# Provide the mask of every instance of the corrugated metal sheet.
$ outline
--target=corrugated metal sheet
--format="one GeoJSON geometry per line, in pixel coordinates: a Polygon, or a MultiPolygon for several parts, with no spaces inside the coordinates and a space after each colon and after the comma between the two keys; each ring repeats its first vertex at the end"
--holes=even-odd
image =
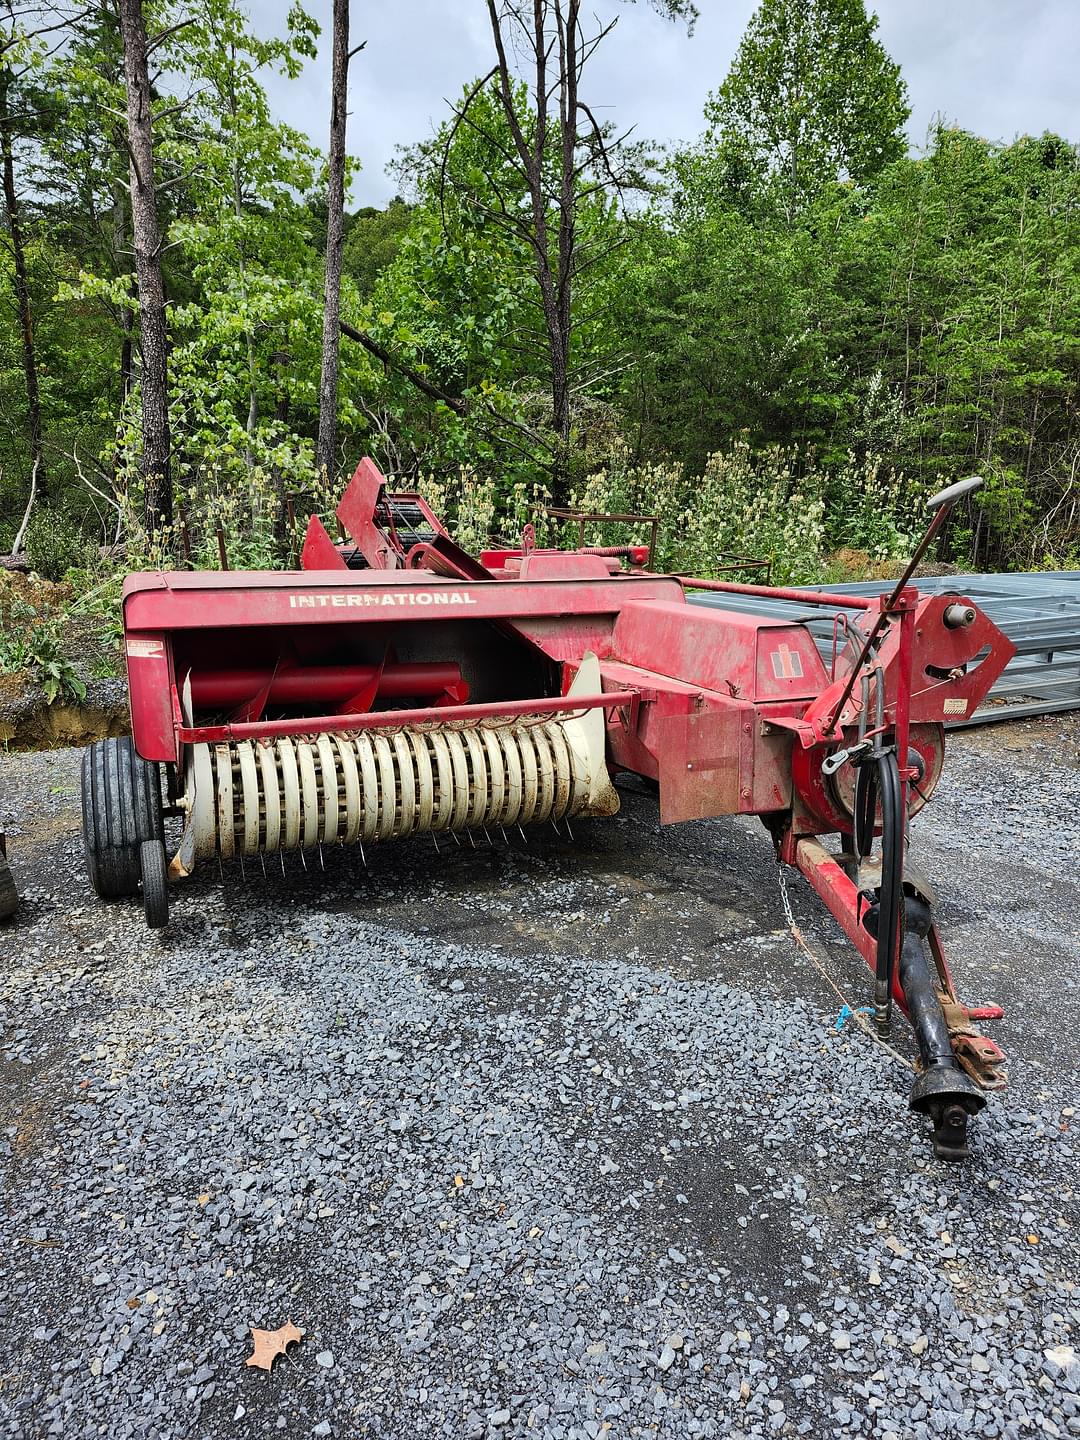
{"type": "MultiPolygon", "coordinates": [[[[973,601],[1010,637],[1018,652],[980,710],[959,725],[969,725],[1080,708],[1080,571],[926,577],[913,582],[922,593],[955,593],[973,601]]],[[[832,648],[832,621],[820,611],[809,612],[795,603],[754,596],[697,593],[690,596],[691,603],[808,621],[827,663],[832,648]]],[[[874,581],[806,588],[873,598],[889,589],[888,582],[874,581]]]]}

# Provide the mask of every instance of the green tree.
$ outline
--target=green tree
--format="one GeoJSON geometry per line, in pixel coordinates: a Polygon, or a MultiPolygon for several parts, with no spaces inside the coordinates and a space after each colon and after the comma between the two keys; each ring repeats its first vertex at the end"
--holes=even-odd
{"type": "MultiPolygon", "coordinates": [[[[496,64],[458,107],[448,136],[452,139],[460,125],[474,126],[474,103],[493,80],[488,100],[499,109],[507,137],[495,174],[506,174],[511,190],[523,189],[527,204],[511,209],[496,192],[498,203],[486,210],[487,223],[510,232],[531,251],[533,283],[546,338],[546,379],[551,395],[551,427],[556,438],[554,485],[560,499],[567,483],[575,389],[572,367],[576,318],[573,295],[583,272],[599,258],[583,246],[582,209],[597,195],[608,191],[620,197],[635,183],[639,157],[611,127],[599,123],[583,89],[585,69],[619,17],[604,22],[583,13],[580,0],[486,0],[496,64]],[[520,85],[527,85],[529,124],[522,123],[520,85]]],[[[698,13],[691,0],[651,0],[652,8],[670,20],[682,19],[691,29],[698,13]]]]}
{"type": "Polygon", "coordinates": [[[633,243],[611,300],[620,330],[635,359],[627,369],[623,395],[637,458],[669,453],[696,470],[739,435],[754,445],[826,443],[831,437],[846,396],[846,381],[832,351],[830,330],[835,321],[833,238],[810,226],[789,224],[773,193],[745,187],[745,176],[730,169],[731,152],[708,143],[674,157],[667,171],[665,195],[633,224],[633,243]]]}
{"type": "MultiPolygon", "coordinates": [[[[529,186],[513,158],[513,140],[496,86],[469,87],[451,122],[432,141],[409,152],[401,167],[416,203],[392,261],[381,271],[369,306],[353,313],[387,352],[435,386],[443,401],[435,404],[400,368],[388,370],[376,396],[363,401],[382,426],[381,445],[396,468],[417,469],[468,462],[496,470],[508,487],[523,476],[530,484],[549,478],[562,447],[552,423],[549,333],[535,282],[536,253],[526,226],[494,223],[493,214],[528,214],[529,186]]],[[[612,333],[608,277],[621,252],[624,230],[616,205],[604,189],[581,179],[583,194],[575,199],[576,260],[567,369],[569,393],[580,410],[583,398],[613,393],[613,374],[626,362],[612,333]]],[[[536,123],[524,85],[516,88],[518,125],[525,133],[536,123]]],[[[554,185],[558,174],[554,159],[549,178],[554,185]]]]}
{"type": "Polygon", "coordinates": [[[910,112],[900,71],[876,38],[877,16],[867,14],[864,0],[764,0],[748,25],[728,76],[706,104],[706,118],[717,141],[746,157],[759,173],[774,176],[784,195],[789,216],[794,216],[828,183],[843,178],[865,183],[905,150],[903,127],[910,112]]]}
{"type": "Polygon", "coordinates": [[[194,286],[190,298],[174,307],[173,404],[184,467],[190,475],[208,467],[227,475],[241,461],[246,470],[295,467],[299,458],[280,419],[282,397],[311,399],[309,385],[293,381],[297,361],[306,368],[317,349],[316,260],[307,231],[302,195],[314,182],[320,155],[305,137],[272,118],[262,77],[271,70],[295,79],[305,58],[314,55],[315,24],[298,4],[289,9],[285,36],[264,40],[252,35],[245,17],[232,0],[200,0],[175,40],[184,73],[197,84],[195,101],[187,108],[185,128],[166,149],[166,157],[183,177],[184,212],[170,227],[170,243],[179,246],[194,286]]]}
{"type": "Polygon", "coordinates": [[[372,293],[379,275],[394,258],[410,225],[412,209],[400,196],[395,196],[385,208],[363,207],[348,221],[343,256],[343,268],[352,277],[360,297],[367,299],[372,293]]]}
{"type": "Polygon", "coordinates": [[[1080,338],[1080,149],[1052,134],[998,146],[955,128],[940,127],[926,158],[899,161],[884,172],[856,217],[837,231],[837,263],[847,311],[834,343],[866,372],[879,368],[901,400],[908,420],[897,463],[927,477],[981,470],[988,487],[954,539],[973,561],[990,566],[1040,563],[1045,555],[1069,553],[1068,529],[1076,530],[1076,477],[1080,463],[1080,338]]]}
{"type": "MultiPolygon", "coordinates": [[[[43,434],[38,355],[34,335],[34,307],[29,279],[23,209],[16,163],[16,143],[40,129],[43,98],[34,86],[35,72],[39,69],[44,44],[40,31],[48,28],[45,20],[39,16],[37,30],[28,27],[23,14],[8,0],[7,13],[0,24],[0,176],[2,184],[6,245],[11,257],[11,287],[18,315],[21,342],[30,466],[28,513],[38,491],[47,493],[47,476],[43,434]]],[[[24,520],[19,537],[26,532],[24,520]]]]}

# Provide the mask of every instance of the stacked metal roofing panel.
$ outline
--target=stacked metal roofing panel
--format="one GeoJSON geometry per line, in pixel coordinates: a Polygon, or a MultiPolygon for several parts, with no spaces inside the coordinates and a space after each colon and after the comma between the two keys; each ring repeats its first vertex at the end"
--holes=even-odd
{"type": "MultiPolygon", "coordinates": [[[[974,715],[956,723],[956,727],[1080,708],[1080,571],[963,575],[921,578],[913,582],[922,593],[955,593],[976,603],[1012,641],[1018,652],[983,705],[974,715]]],[[[833,636],[832,619],[816,614],[807,617],[796,603],[738,594],[699,593],[691,596],[692,603],[769,615],[789,621],[793,618],[807,619],[827,663],[831,656],[833,636]]],[[[870,581],[813,588],[860,596],[876,597],[889,587],[886,581],[870,581]]]]}

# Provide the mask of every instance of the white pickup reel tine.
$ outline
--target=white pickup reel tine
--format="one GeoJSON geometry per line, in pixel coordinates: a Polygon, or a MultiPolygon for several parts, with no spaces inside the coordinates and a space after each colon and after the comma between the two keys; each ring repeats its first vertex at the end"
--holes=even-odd
{"type": "MultiPolygon", "coordinates": [[[[284,851],[296,849],[305,872],[309,867],[305,851],[318,849],[320,869],[326,870],[325,844],[360,844],[365,869],[364,844],[370,839],[402,838],[426,832],[441,855],[440,830],[460,848],[464,834],[475,851],[478,830],[493,849],[496,826],[506,846],[513,826],[528,846],[527,826],[550,821],[556,834],[573,836],[569,821],[578,814],[605,815],[616,812],[619,798],[611,785],[605,758],[606,727],[603,708],[574,712],[574,696],[602,692],[599,662],[591,653],[584,658],[565,699],[565,714],[522,719],[507,718],[477,731],[440,727],[329,734],[190,746],[182,802],[189,815],[184,841],[191,853],[183,873],[188,873],[198,857],[241,858],[257,855],[277,851],[284,876],[284,851]]],[[[184,705],[190,707],[190,676],[184,684],[184,705]]]]}

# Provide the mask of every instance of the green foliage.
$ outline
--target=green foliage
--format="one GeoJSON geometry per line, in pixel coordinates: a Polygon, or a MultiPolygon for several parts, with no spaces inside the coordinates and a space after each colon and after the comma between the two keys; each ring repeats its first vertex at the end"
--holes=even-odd
{"type": "Polygon", "coordinates": [[[0,672],[28,675],[40,685],[49,705],[60,697],[80,701],[86,697],[86,686],[62,645],[62,618],[41,617],[33,607],[16,598],[2,606],[4,623],[0,629],[0,672]]]}
{"type": "MultiPolygon", "coordinates": [[[[623,395],[642,455],[670,452],[696,470],[732,434],[743,430],[752,446],[812,444],[832,472],[845,474],[846,454],[880,456],[890,473],[907,475],[917,491],[962,474],[984,473],[987,487],[954,526],[950,544],[955,559],[989,568],[1038,565],[1075,547],[1080,309],[1080,157],[1076,148],[1050,136],[1000,147],[953,129],[940,129],[927,157],[897,159],[867,185],[828,184],[794,221],[765,194],[732,179],[728,155],[708,143],[673,159],[663,202],[639,222],[627,282],[617,297],[621,324],[634,339],[635,359],[623,395]]],[[[829,489],[830,528],[839,541],[874,554],[893,542],[876,536],[859,486],[843,491],[829,489]]]]}
{"type": "Polygon", "coordinates": [[[904,153],[903,127],[909,113],[901,72],[875,38],[876,16],[867,16],[864,0],[763,0],[746,31],[728,76],[706,105],[706,116],[715,138],[737,156],[745,157],[761,176],[775,177],[790,215],[798,211],[828,183],[842,178],[865,183],[904,153]]]}
{"type": "Polygon", "coordinates": [[[399,197],[395,197],[384,211],[370,206],[361,208],[349,223],[343,250],[343,269],[355,282],[359,300],[369,299],[381,274],[395,257],[409,228],[413,208],[399,197]]]}
{"type": "Polygon", "coordinates": [[[85,564],[88,554],[88,542],[82,531],[66,511],[43,507],[35,510],[28,526],[25,543],[27,560],[32,569],[44,578],[54,582],[62,581],[69,568],[85,564]]]}
{"type": "Polygon", "coordinates": [[[544,509],[552,503],[549,490],[541,483],[529,484],[521,479],[508,489],[491,475],[484,476],[463,467],[445,476],[428,475],[420,479],[419,488],[438,517],[443,521],[458,544],[474,555],[490,545],[517,546],[521,544],[523,528],[531,523],[541,537],[545,531],[544,509]]]}
{"type": "MultiPolygon", "coordinates": [[[[387,469],[396,473],[434,470],[451,474],[460,467],[493,473],[501,494],[518,482],[539,484],[551,459],[550,399],[538,415],[533,400],[545,390],[546,357],[542,320],[533,290],[534,256],[525,238],[490,222],[490,213],[502,206],[520,210],[528,206],[524,184],[506,157],[513,146],[503,113],[489,90],[473,101],[472,124],[457,129],[443,167],[439,151],[449,136],[449,126],[428,145],[415,148],[402,162],[417,196],[405,231],[398,238],[393,259],[380,274],[368,304],[358,307],[359,294],[347,292],[346,310],[384,346],[460,406],[465,414],[422,395],[401,373],[369,374],[364,410],[382,429],[376,447],[387,469]]],[[[604,222],[605,208],[599,198],[582,213],[587,236],[604,222]]],[[[519,97],[522,123],[529,123],[524,91],[519,97]]]]}
{"type": "MultiPolygon", "coordinates": [[[[340,471],[323,481],[312,473],[322,323],[323,158],[306,137],[276,120],[267,98],[267,77],[295,78],[314,50],[315,22],[294,4],[274,37],[257,36],[235,0],[144,0],[159,72],[154,110],[170,332],[170,402],[179,523],[151,550],[138,518],[139,403],[120,37],[109,7],[73,12],[54,45],[13,37],[20,78],[11,121],[48,469],[26,542],[34,567],[88,595],[85,614],[115,635],[115,603],[98,548],[122,546],[132,567],[183,561],[182,514],[193,564],[217,566],[219,525],[230,566],[281,565],[293,549],[285,501],[329,515],[342,477],[366,451],[394,478],[424,481],[469,549],[497,535],[513,541],[548,500],[555,456],[562,486],[588,508],[664,514],[663,564],[709,571],[727,551],[775,557],[777,578],[824,575],[837,548],[885,569],[910,549],[924,493],[964,473],[983,472],[987,488],[954,519],[942,553],[968,567],[1077,565],[1080,520],[1080,150],[1066,137],[1026,137],[1004,146],[943,126],[918,158],[905,153],[905,86],[861,0],[763,0],[728,75],[706,104],[707,134],[650,172],[646,147],[631,156],[636,178],[655,182],[648,203],[612,201],[595,143],[581,137],[572,315],[570,455],[556,446],[550,355],[538,293],[529,201],[501,104],[483,87],[461,122],[462,101],[435,139],[402,152],[400,200],[353,216],[346,237],[342,313],[393,358],[385,365],[349,339],[341,342],[340,471]]],[[[0,549],[10,546],[27,503],[30,469],[27,400],[11,247],[0,247],[0,449],[0,549]]],[[[557,216],[558,124],[549,132],[549,220],[557,216]]],[[[537,122],[523,85],[514,110],[526,136],[537,122]]],[[[693,22],[687,0],[656,0],[659,13],[693,22]]]]}
{"type": "MultiPolygon", "coordinates": [[[[587,512],[656,515],[662,520],[654,562],[659,568],[709,577],[741,558],[771,560],[773,583],[810,582],[823,578],[829,550],[836,545],[862,548],[876,561],[907,554],[918,525],[919,493],[875,458],[859,461],[851,455],[835,470],[820,467],[812,453],[774,446],[756,453],[745,439],[731,447],[708,456],[701,471],[685,472],[672,463],[635,464],[625,446],[615,446],[605,467],[591,474],[572,498],[573,507],[587,512]],[[829,523],[829,496],[845,497],[835,523],[829,523]]],[[[649,537],[647,525],[597,524],[587,527],[586,540],[593,544],[645,543],[649,537]]]]}

